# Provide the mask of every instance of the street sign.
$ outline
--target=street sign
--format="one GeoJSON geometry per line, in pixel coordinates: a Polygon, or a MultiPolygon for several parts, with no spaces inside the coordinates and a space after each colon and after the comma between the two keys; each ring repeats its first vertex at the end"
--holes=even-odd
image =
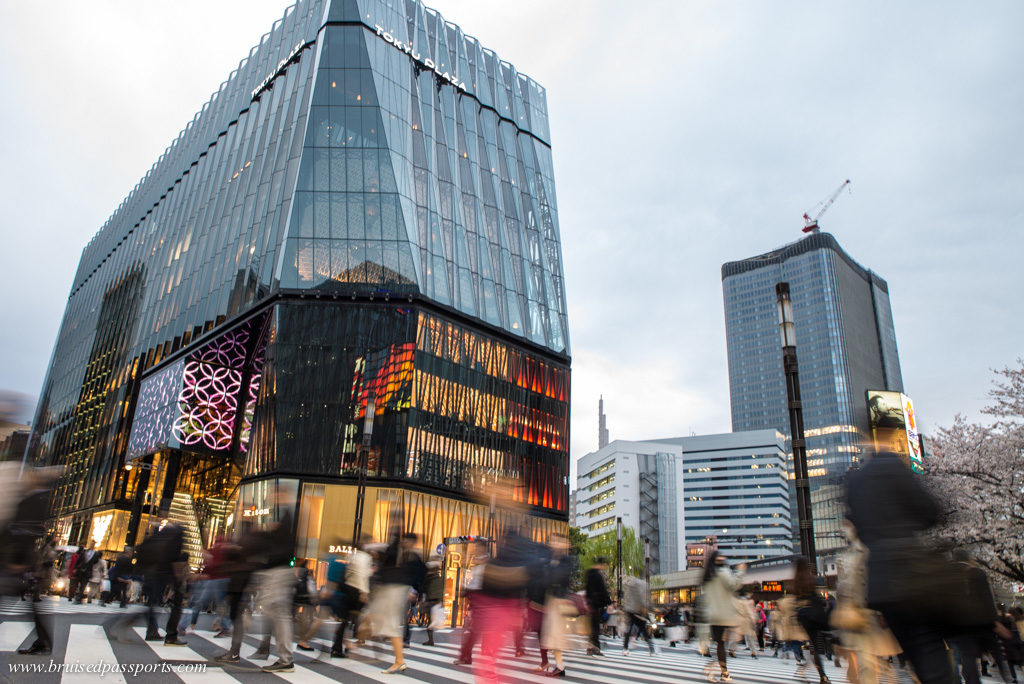
{"type": "Polygon", "coordinates": [[[443,557],[445,552],[445,548],[446,548],[444,543],[441,543],[437,545],[436,550],[436,554],[443,557]]]}

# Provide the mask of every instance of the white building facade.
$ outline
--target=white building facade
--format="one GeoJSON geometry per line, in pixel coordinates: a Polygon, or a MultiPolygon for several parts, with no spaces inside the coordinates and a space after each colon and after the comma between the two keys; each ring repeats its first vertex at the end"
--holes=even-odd
{"type": "Polygon", "coordinates": [[[636,442],[617,440],[581,458],[578,465],[575,524],[589,537],[616,531],[616,518],[621,517],[623,527],[632,528],[639,537],[647,537],[650,541],[652,574],[675,572],[685,568],[683,485],[683,450],[680,445],[645,441],[636,442]]]}
{"type": "Polygon", "coordinates": [[[748,562],[793,554],[792,523],[785,437],[774,429],[759,430],[665,439],[649,443],[660,450],[672,444],[682,449],[684,487],[679,488],[681,504],[685,509],[683,535],[678,547],[685,549],[685,543],[699,542],[708,537],[716,537],[718,549],[733,563],[748,562]]]}

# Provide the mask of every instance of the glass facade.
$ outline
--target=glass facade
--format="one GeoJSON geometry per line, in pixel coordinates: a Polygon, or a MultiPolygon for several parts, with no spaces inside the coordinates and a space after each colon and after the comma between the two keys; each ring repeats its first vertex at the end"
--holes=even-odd
{"type": "Polygon", "coordinates": [[[790,431],[778,319],[775,285],[783,281],[790,283],[809,471],[811,482],[817,548],[823,552],[844,545],[839,526],[842,510],[814,492],[821,487],[838,486],[846,472],[860,460],[861,444],[869,439],[864,390],[878,388],[903,391],[894,327],[886,281],[853,261],[829,233],[813,233],[800,241],[750,259],[727,263],[722,267],[733,431],[773,428],[788,436],[790,431]]]}
{"type": "Polygon", "coordinates": [[[187,480],[191,502],[237,496],[238,484],[269,478],[351,478],[368,402],[372,397],[376,414],[370,449],[370,476],[441,496],[464,497],[468,488],[498,478],[517,478],[517,498],[537,514],[564,521],[567,509],[569,344],[545,90],[421,3],[384,0],[303,0],[289,8],[218,89],[84,249],[45,381],[28,452],[34,462],[67,465],[54,505],[69,539],[84,536],[96,511],[180,504],[187,480]]]}

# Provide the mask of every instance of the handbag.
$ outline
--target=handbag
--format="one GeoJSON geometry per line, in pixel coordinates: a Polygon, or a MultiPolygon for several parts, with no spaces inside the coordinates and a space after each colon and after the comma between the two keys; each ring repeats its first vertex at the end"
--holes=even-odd
{"type": "Polygon", "coordinates": [[[575,615],[581,616],[588,615],[590,611],[589,607],[584,597],[576,593],[569,593],[567,597],[568,601],[572,606],[575,615]]]}
{"type": "Polygon", "coordinates": [[[492,590],[505,591],[517,588],[525,585],[527,578],[526,568],[522,566],[503,566],[490,562],[483,566],[483,587],[492,590]]]}
{"type": "Polygon", "coordinates": [[[434,630],[445,628],[445,609],[442,603],[437,603],[430,608],[430,618],[429,629],[434,630]]]}
{"type": "Polygon", "coordinates": [[[869,615],[867,609],[854,606],[848,603],[839,603],[831,612],[829,616],[829,625],[834,629],[850,632],[862,632],[867,631],[869,624],[869,615]]]}
{"type": "Polygon", "coordinates": [[[829,629],[830,620],[828,607],[825,602],[817,592],[813,592],[807,599],[803,599],[807,602],[797,609],[796,614],[797,620],[806,631],[823,631],[829,629]]]}

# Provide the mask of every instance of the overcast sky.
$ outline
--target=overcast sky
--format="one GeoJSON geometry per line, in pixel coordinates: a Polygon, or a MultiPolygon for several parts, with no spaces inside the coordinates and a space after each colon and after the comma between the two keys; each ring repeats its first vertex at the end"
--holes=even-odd
{"type": "MultiPolygon", "coordinates": [[[[604,394],[611,438],[633,439],[730,430],[720,265],[760,253],[801,237],[801,214],[850,177],[853,193],[841,197],[821,222],[854,258],[889,281],[904,381],[926,432],[962,411],[974,419],[986,401],[991,369],[1014,363],[1022,350],[1024,113],[1024,4],[1016,2],[671,2],[434,0],[430,5],[547,88],[573,350],[572,454],[574,459],[597,447],[597,395],[604,394]]],[[[122,1],[0,3],[0,196],[3,200],[1,290],[5,296],[0,334],[0,387],[38,397],[81,250],[132,187],[287,5],[275,0],[146,2],[122,1]]]]}

